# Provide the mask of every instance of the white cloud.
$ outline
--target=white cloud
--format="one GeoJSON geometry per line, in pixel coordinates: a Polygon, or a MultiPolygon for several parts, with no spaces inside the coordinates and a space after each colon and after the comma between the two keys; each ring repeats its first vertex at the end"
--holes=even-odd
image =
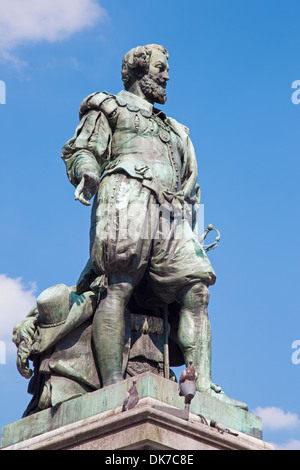
{"type": "Polygon", "coordinates": [[[2,60],[8,60],[11,56],[7,55],[9,51],[21,44],[44,41],[53,42],[65,39],[77,32],[81,31],[86,28],[94,26],[98,21],[107,17],[106,9],[105,11],[96,0],[9,0],[0,0],[0,56],[2,56],[2,60]]]}
{"type": "Polygon", "coordinates": [[[0,340],[10,343],[12,336],[12,331],[15,324],[25,318],[36,302],[35,296],[36,286],[34,282],[29,285],[24,285],[21,278],[16,278],[18,279],[11,278],[4,274],[0,274],[0,340]]]}
{"type": "Polygon", "coordinates": [[[263,428],[274,429],[272,430],[286,429],[290,429],[294,428],[300,424],[299,417],[294,413],[289,412],[285,412],[281,409],[277,407],[266,407],[264,408],[258,407],[252,412],[262,418],[263,428]]]}
{"type": "Polygon", "coordinates": [[[275,450],[300,450],[300,440],[292,439],[287,442],[286,443],[277,445],[278,444],[274,444],[275,450]]]}
{"type": "Polygon", "coordinates": [[[1,49],[1,42],[0,45],[0,63],[8,63],[14,67],[17,71],[21,71],[24,67],[28,65],[27,62],[24,61],[18,58],[18,57],[6,50],[1,49]]]}

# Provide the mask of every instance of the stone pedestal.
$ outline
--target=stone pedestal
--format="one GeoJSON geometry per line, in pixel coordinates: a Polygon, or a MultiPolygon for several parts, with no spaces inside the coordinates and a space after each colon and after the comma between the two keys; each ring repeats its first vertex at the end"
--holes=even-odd
{"type": "Polygon", "coordinates": [[[1,448],[5,450],[55,450],[59,449],[78,450],[194,450],[272,450],[272,446],[262,440],[261,419],[246,411],[221,402],[217,399],[198,391],[192,402],[188,420],[178,416],[184,410],[184,398],[178,396],[178,384],[152,374],[148,373],[137,376],[137,386],[141,400],[134,409],[122,412],[122,405],[125,394],[132,384],[132,378],[63,403],[60,407],[45,410],[5,426],[2,431],[1,448]],[[210,420],[215,420],[220,427],[227,428],[236,434],[223,433],[210,426],[210,420]]]}

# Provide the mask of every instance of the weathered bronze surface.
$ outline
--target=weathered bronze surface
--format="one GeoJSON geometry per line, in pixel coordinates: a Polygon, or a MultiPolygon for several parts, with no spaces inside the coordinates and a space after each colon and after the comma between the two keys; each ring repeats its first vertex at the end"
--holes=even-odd
{"type": "MultiPolygon", "coordinates": [[[[122,65],[122,77],[125,89],[114,95],[107,92],[97,92],[84,99],[79,111],[80,121],[74,135],[63,147],[62,156],[70,182],[75,186],[75,199],[88,206],[93,197],[90,234],[90,258],[76,285],[70,288],[62,284],[50,288],[41,294],[27,318],[14,328],[14,341],[18,347],[18,370],[28,379],[31,374],[28,360],[33,360],[34,372],[28,391],[34,395],[25,415],[59,404],[69,399],[123,380],[128,377],[149,371],[174,380],[174,374],[170,368],[192,362],[198,375],[196,388],[225,402],[246,409],[244,404],[227,397],[211,378],[211,331],[207,310],[210,286],[214,284],[216,277],[206,253],[214,245],[205,249],[197,234],[197,212],[200,202],[196,156],[187,128],[155,107],[155,103],[164,104],[166,100],[166,84],[169,79],[168,53],[164,47],[155,44],[134,48],[125,55],[122,65]]],[[[214,228],[209,225],[206,233],[214,228]]]]}

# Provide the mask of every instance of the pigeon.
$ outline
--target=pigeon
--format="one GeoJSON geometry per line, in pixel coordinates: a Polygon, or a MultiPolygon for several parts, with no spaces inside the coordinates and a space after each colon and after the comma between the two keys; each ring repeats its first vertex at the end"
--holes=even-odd
{"type": "Polygon", "coordinates": [[[226,433],[230,434],[234,436],[238,436],[238,434],[231,431],[227,428],[223,428],[218,425],[216,421],[212,420],[210,422],[210,426],[213,428],[217,429],[217,431],[218,431],[222,434],[226,433]]]}
{"type": "Polygon", "coordinates": [[[190,404],[191,401],[195,395],[196,391],[196,381],[198,377],[198,375],[194,368],[193,363],[193,361],[189,361],[189,363],[187,367],[181,374],[179,380],[179,395],[181,396],[185,396],[185,404],[190,404]]]}
{"type": "Polygon", "coordinates": [[[139,397],[138,392],[136,386],[136,380],[133,380],[133,384],[132,386],[127,393],[124,399],[123,404],[122,411],[126,411],[131,409],[135,407],[137,404],[139,400],[139,397]]]}

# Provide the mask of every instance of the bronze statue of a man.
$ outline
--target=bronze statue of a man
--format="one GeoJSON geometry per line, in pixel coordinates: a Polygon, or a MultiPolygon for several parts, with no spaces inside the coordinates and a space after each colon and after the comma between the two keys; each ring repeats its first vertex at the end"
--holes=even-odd
{"type": "Polygon", "coordinates": [[[69,179],[76,188],[75,199],[88,206],[95,195],[92,208],[90,236],[90,263],[97,276],[105,281],[106,293],[101,298],[94,316],[92,333],[97,362],[104,386],[123,380],[122,369],[122,356],[124,332],[124,312],[131,297],[142,281],[150,288],[158,305],[170,305],[175,303],[178,307],[179,317],[177,340],[187,365],[191,359],[198,374],[197,389],[218,395],[220,389],[211,381],[211,335],[207,309],[209,297],[208,287],[216,281],[215,273],[197,236],[195,225],[195,214],[200,201],[200,189],[197,183],[197,165],[195,153],[187,128],[154,107],[154,103],[164,104],[166,100],[166,85],[169,78],[168,54],[165,48],[155,44],[133,48],[125,55],[122,65],[122,77],[125,89],[115,95],[105,92],[94,93],[84,100],[80,109],[80,122],[73,137],[64,145],[62,158],[65,162],[69,179]],[[175,214],[192,212],[191,218],[180,217],[180,224],[175,214]]]}

